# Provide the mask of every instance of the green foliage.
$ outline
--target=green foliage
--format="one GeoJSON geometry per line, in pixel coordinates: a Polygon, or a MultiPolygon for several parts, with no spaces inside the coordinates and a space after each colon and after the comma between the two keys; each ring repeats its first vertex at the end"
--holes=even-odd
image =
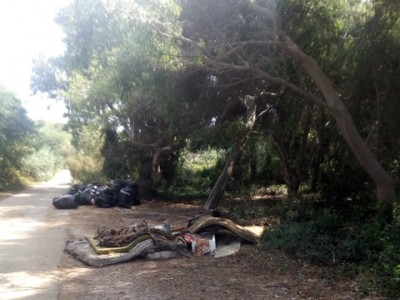
{"type": "MultiPolygon", "coordinates": [[[[311,262],[319,264],[319,263],[330,264],[335,263],[336,259],[334,239],[340,224],[340,216],[329,210],[325,210],[319,214],[312,220],[296,222],[292,221],[281,225],[275,230],[266,235],[264,239],[264,246],[274,248],[282,249],[293,255],[311,262]]],[[[291,219],[296,219],[289,212],[286,216],[291,219]]]]}
{"type": "Polygon", "coordinates": [[[22,163],[23,165],[23,169],[21,173],[25,176],[36,181],[44,181],[50,179],[54,174],[57,168],[58,164],[57,159],[52,150],[49,146],[45,145],[31,155],[25,158],[22,163]]]}
{"type": "MultiPolygon", "coordinates": [[[[263,17],[254,17],[239,0],[203,1],[201,5],[192,1],[73,1],[61,12],[57,20],[66,34],[66,54],[56,59],[37,59],[32,88],[65,100],[69,110],[70,126],[74,137],[78,135],[80,127],[88,123],[125,132],[119,136],[120,142],[134,143],[144,145],[173,146],[176,154],[189,137],[196,149],[211,147],[228,150],[241,124],[242,111],[235,101],[246,94],[260,95],[260,110],[267,109],[257,129],[265,140],[272,138],[277,151],[259,152],[262,156],[258,161],[262,167],[265,182],[285,179],[290,191],[295,190],[305,181],[315,189],[324,189],[324,195],[340,194],[335,198],[362,197],[357,191],[371,190],[364,176],[359,176],[362,170],[345,164],[353,161],[346,146],[334,132],[330,118],[292,92],[276,84],[259,80],[256,74],[237,68],[231,70],[225,65],[228,61],[237,67],[248,66],[289,81],[308,92],[317,94],[314,85],[306,75],[270,42],[265,34],[272,24],[263,17]],[[348,180],[333,180],[350,173],[356,175],[348,180]],[[233,45],[246,44],[230,54],[233,45]],[[200,55],[211,55],[207,60],[200,55]],[[210,59],[219,63],[211,64],[210,59]]],[[[392,113],[397,111],[395,98],[398,61],[394,54],[398,44],[398,16],[392,1],[363,3],[356,1],[279,0],[275,3],[281,15],[283,28],[307,53],[315,58],[352,108],[361,109],[356,121],[393,174],[397,174],[396,169],[397,118],[392,113]],[[381,101],[374,101],[376,86],[381,99],[394,99],[381,101]],[[379,45],[390,46],[390,53],[379,45]],[[374,71],[371,67],[368,61],[374,61],[374,71]],[[387,53],[376,59],[378,53],[387,53]],[[375,124],[379,115],[378,129],[375,124]]],[[[234,178],[242,185],[254,183],[254,169],[250,164],[252,154],[244,153],[234,178]]],[[[142,149],[135,152],[139,159],[142,149]]]]}
{"type": "Polygon", "coordinates": [[[282,184],[278,185],[279,184],[276,184],[263,188],[261,194],[268,195],[287,195],[287,190],[286,186],[282,184]]]}
{"type": "Polygon", "coordinates": [[[66,162],[70,171],[74,181],[79,182],[94,183],[101,184],[106,182],[106,179],[102,171],[101,165],[98,160],[90,156],[76,153],[73,158],[69,158],[66,162]]]}
{"type": "Polygon", "coordinates": [[[11,93],[7,91],[4,87],[0,87],[0,103],[1,101],[0,113],[0,189],[19,183],[22,178],[35,181],[47,180],[53,175],[58,168],[62,168],[64,160],[70,146],[69,138],[66,132],[62,130],[62,124],[50,124],[44,123],[34,124],[31,120],[27,118],[26,113],[18,99],[11,93]]]}
{"type": "Polygon", "coordinates": [[[103,146],[103,142],[102,133],[94,126],[86,126],[81,129],[80,134],[76,142],[76,147],[67,159],[66,164],[71,172],[71,174],[75,181],[80,182],[104,183],[106,179],[103,173],[103,164],[104,160],[101,154],[101,150],[103,146]]]}
{"type": "Polygon", "coordinates": [[[317,264],[334,265],[349,264],[348,275],[357,276],[359,284],[369,286],[370,293],[375,290],[382,291],[390,297],[399,297],[400,286],[399,273],[400,249],[400,228],[398,206],[393,209],[379,206],[375,208],[374,214],[367,219],[356,221],[350,221],[333,209],[312,209],[306,203],[307,209],[303,211],[299,210],[300,202],[296,204],[290,203],[284,206],[288,212],[282,215],[282,223],[264,236],[262,247],[280,249],[291,255],[306,261],[317,264]],[[294,217],[291,211],[296,211],[294,217]]]}
{"type": "Polygon", "coordinates": [[[213,168],[219,160],[223,157],[224,153],[223,152],[211,149],[207,149],[209,150],[194,152],[190,152],[187,150],[181,154],[181,163],[182,169],[189,171],[199,172],[213,168]]]}
{"type": "Polygon", "coordinates": [[[161,196],[172,199],[183,199],[187,200],[194,199],[201,199],[206,198],[219,175],[219,173],[223,166],[223,153],[211,149],[209,149],[204,151],[192,152],[185,150],[181,157],[180,161],[177,168],[176,175],[172,184],[167,184],[161,196]]]}
{"type": "Polygon", "coordinates": [[[400,37],[393,33],[398,32],[398,26],[400,18],[399,1],[374,1],[370,3],[368,16],[356,19],[351,31],[352,37],[347,44],[347,55],[344,66],[348,72],[347,89],[351,98],[349,102],[350,108],[357,119],[360,127],[369,145],[385,168],[389,171],[398,187],[400,182],[398,168],[393,166],[398,165],[399,131],[400,121],[395,112],[400,108],[398,98],[400,90],[397,83],[400,76],[400,61],[399,56],[395,54],[400,45],[400,37]]]}
{"type": "Polygon", "coordinates": [[[64,163],[71,151],[70,136],[67,132],[63,130],[63,124],[56,124],[40,122],[36,124],[37,132],[32,137],[32,154],[24,158],[22,162],[21,174],[30,179],[36,181],[42,181],[50,179],[54,175],[57,170],[65,167],[64,163]]]}
{"type": "Polygon", "coordinates": [[[394,209],[393,220],[392,222],[381,227],[379,234],[375,235],[378,241],[375,249],[371,247],[367,250],[372,253],[371,264],[363,264],[363,273],[371,276],[364,276],[365,283],[373,289],[384,291],[391,298],[400,298],[400,237],[400,206],[396,205],[394,209]]]}
{"type": "Polygon", "coordinates": [[[67,126],[73,137],[72,144],[80,151],[80,132],[83,127],[90,125],[117,131],[118,144],[113,148],[108,142],[102,154],[107,155],[104,170],[109,177],[125,176],[134,171],[137,175],[138,164],[151,163],[147,156],[151,157],[154,146],[171,147],[176,154],[182,147],[190,119],[180,117],[187,109],[180,99],[179,91],[175,87],[176,74],[181,68],[179,57],[179,45],[159,32],[158,27],[178,33],[182,30],[176,21],[182,11],[178,1],[128,1],[124,0],[112,1],[99,1],[85,0],[75,1],[60,12],[57,21],[65,32],[67,51],[63,56],[46,60],[40,59],[36,61],[32,83],[33,91],[46,93],[53,97],[63,98],[67,106],[69,120],[67,126]],[[143,156],[144,148],[147,153],[143,156]]]}
{"type": "Polygon", "coordinates": [[[227,209],[228,217],[230,218],[239,224],[245,220],[260,218],[264,217],[270,214],[270,207],[271,209],[270,203],[274,201],[268,200],[267,202],[257,201],[252,201],[248,198],[238,203],[233,199],[227,199],[225,202],[224,208],[227,209]]]}
{"type": "Polygon", "coordinates": [[[58,98],[58,90],[65,90],[67,87],[67,83],[63,80],[58,68],[60,61],[54,58],[49,58],[47,59],[42,55],[33,60],[33,67],[31,81],[31,89],[35,94],[40,92],[47,91],[48,96],[51,98],[58,98]]]}
{"type": "Polygon", "coordinates": [[[108,178],[113,179],[122,178],[126,177],[129,172],[128,169],[128,164],[126,152],[121,143],[117,132],[110,128],[106,128],[108,129],[103,130],[104,142],[101,152],[104,159],[103,169],[104,175],[108,178]]]}
{"type": "Polygon", "coordinates": [[[33,152],[31,135],[35,133],[35,127],[32,121],[26,116],[26,112],[19,100],[10,92],[4,86],[0,85],[0,190],[4,189],[11,186],[21,184],[21,171],[23,167],[23,159],[33,152]]]}
{"type": "MultiPolygon", "coordinates": [[[[266,18],[254,15],[241,0],[166,1],[120,0],[115,1],[77,0],[60,13],[58,21],[66,34],[66,54],[56,59],[38,59],[35,64],[34,91],[46,92],[54,98],[62,98],[68,107],[69,121],[68,127],[73,137],[74,153],[67,147],[61,152],[70,154],[68,164],[76,180],[101,182],[105,176],[141,175],[148,180],[155,147],[172,149],[162,162],[164,179],[163,192],[172,198],[204,197],[208,194],[224,164],[224,159],[219,153],[229,153],[243,124],[244,109],[239,97],[257,95],[258,118],[247,147],[243,151],[228,187],[232,197],[251,198],[255,184],[262,184],[265,193],[283,195],[284,191],[297,192],[303,183],[319,196],[315,199],[294,197],[275,207],[245,203],[236,207],[231,200],[231,216],[236,219],[256,217],[273,214],[281,219],[281,225],[265,236],[265,246],[282,249],[300,258],[317,263],[334,265],[343,262],[358,265],[363,274],[370,272],[371,278],[380,278],[376,283],[394,297],[399,278],[399,214],[396,209],[392,221],[385,211],[377,208],[372,184],[341,137],[329,112],[317,107],[304,97],[260,75],[265,72],[279,80],[286,80],[304,91],[322,97],[312,81],[276,45],[277,40],[270,38],[271,22],[266,18]],[[189,141],[190,152],[181,151],[189,141]],[[285,181],[286,189],[276,188],[285,181]]],[[[399,69],[400,22],[398,0],[372,1],[350,0],[330,1],[308,0],[257,1],[269,7],[276,5],[281,16],[283,29],[304,51],[318,62],[350,110],[356,124],[368,145],[391,174],[400,191],[399,134],[399,69]]],[[[15,109],[6,109],[10,116],[0,119],[0,172],[8,172],[7,177],[0,173],[0,179],[18,177],[21,157],[32,150],[27,135],[18,136],[16,145],[9,143],[25,121],[11,115],[15,109]]],[[[53,145],[64,143],[54,135],[45,142],[47,148],[33,147],[39,151],[26,162],[36,167],[30,173],[42,170],[40,159],[54,153],[57,166],[61,155],[53,145]]]]}

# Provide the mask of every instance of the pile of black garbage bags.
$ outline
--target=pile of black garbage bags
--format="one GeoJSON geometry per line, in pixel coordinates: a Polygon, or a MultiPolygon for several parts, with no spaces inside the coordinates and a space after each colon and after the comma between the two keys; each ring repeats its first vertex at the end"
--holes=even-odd
{"type": "Polygon", "coordinates": [[[53,205],[59,209],[75,209],[82,205],[95,205],[102,208],[108,208],[116,206],[126,208],[140,204],[140,198],[138,185],[133,180],[118,180],[109,185],[99,186],[90,183],[88,184],[76,184],[71,187],[67,194],[53,198],[53,205]]]}

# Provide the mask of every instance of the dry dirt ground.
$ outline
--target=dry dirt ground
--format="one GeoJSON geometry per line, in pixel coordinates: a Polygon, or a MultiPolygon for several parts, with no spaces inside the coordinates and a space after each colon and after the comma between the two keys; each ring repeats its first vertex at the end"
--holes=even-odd
{"type": "MultiPolygon", "coordinates": [[[[98,268],[90,267],[73,258],[70,254],[64,252],[59,269],[61,274],[59,299],[201,299],[343,299],[355,299],[360,298],[357,294],[354,282],[347,280],[328,279],[329,269],[316,266],[310,266],[287,257],[280,252],[260,250],[257,246],[244,244],[236,255],[216,259],[209,255],[189,259],[185,258],[158,261],[141,259],[135,259],[129,262],[98,268]]],[[[75,210],[68,211],[67,236],[71,239],[81,238],[86,235],[95,233],[99,225],[117,228],[126,226],[138,221],[145,220],[151,225],[168,223],[172,226],[184,225],[200,208],[194,205],[157,201],[151,201],[130,209],[111,208],[105,209],[89,206],[82,206],[75,210]]]]}

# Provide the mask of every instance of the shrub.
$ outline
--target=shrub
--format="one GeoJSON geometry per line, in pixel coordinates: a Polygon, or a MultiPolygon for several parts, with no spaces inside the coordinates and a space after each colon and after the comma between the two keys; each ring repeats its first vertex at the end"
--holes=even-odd
{"type": "Polygon", "coordinates": [[[367,292],[375,290],[382,292],[387,296],[396,299],[400,298],[400,206],[389,209],[380,205],[376,207],[373,215],[366,219],[350,222],[337,212],[331,209],[317,210],[304,210],[314,212],[306,214],[300,210],[295,213],[293,202],[286,205],[287,212],[285,221],[275,229],[266,234],[262,242],[262,247],[280,249],[289,254],[312,263],[330,265],[347,264],[352,271],[347,273],[356,275],[359,284],[364,286],[363,290],[367,292]]]}
{"type": "Polygon", "coordinates": [[[396,299],[400,299],[400,205],[397,205],[393,211],[393,220],[383,228],[379,237],[379,241],[380,247],[375,250],[373,259],[370,264],[365,264],[363,271],[368,274],[372,275],[370,279],[367,283],[374,288],[382,291],[389,297],[396,299]]]}
{"type": "Polygon", "coordinates": [[[308,221],[292,222],[284,223],[274,230],[264,236],[263,247],[281,249],[290,254],[313,263],[332,264],[336,262],[335,249],[335,236],[341,221],[340,216],[336,213],[327,209],[313,219],[308,221]]]}
{"type": "Polygon", "coordinates": [[[103,164],[101,160],[97,160],[93,157],[80,154],[76,154],[74,157],[70,157],[67,161],[67,165],[70,171],[72,176],[76,182],[95,183],[101,184],[106,182],[106,179],[102,169],[103,164]]]}
{"type": "Polygon", "coordinates": [[[188,200],[202,198],[206,198],[210,191],[215,181],[216,181],[223,166],[223,160],[221,160],[220,153],[214,150],[207,150],[194,153],[190,152],[184,152],[178,166],[173,184],[167,184],[164,189],[159,195],[160,197],[170,199],[183,199],[188,200]]]}
{"type": "Polygon", "coordinates": [[[23,159],[22,164],[23,165],[22,170],[22,175],[26,176],[36,181],[42,181],[50,179],[54,174],[57,168],[59,160],[54,152],[47,146],[44,146],[30,156],[23,159]]]}

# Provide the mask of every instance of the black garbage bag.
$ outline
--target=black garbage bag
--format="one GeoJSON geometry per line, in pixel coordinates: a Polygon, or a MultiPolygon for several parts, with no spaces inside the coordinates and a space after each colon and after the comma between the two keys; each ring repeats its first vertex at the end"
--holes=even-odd
{"type": "Polygon", "coordinates": [[[137,183],[133,181],[129,181],[126,186],[125,189],[131,195],[130,200],[131,198],[131,204],[134,205],[140,205],[140,200],[139,187],[137,183]]]}
{"type": "Polygon", "coordinates": [[[97,187],[97,188],[95,193],[96,197],[103,194],[107,194],[112,195],[112,189],[111,191],[110,187],[106,186],[101,186],[97,187]]]}
{"type": "Polygon", "coordinates": [[[107,208],[115,206],[117,203],[118,198],[114,196],[113,190],[107,186],[102,186],[97,188],[96,193],[96,205],[103,208],[107,208]]]}
{"type": "Polygon", "coordinates": [[[78,205],[75,199],[76,198],[75,195],[71,195],[67,194],[62,196],[53,198],[53,204],[56,208],[61,209],[74,209],[78,208],[78,205]]]}
{"type": "Polygon", "coordinates": [[[78,184],[73,184],[75,185],[72,185],[68,192],[67,193],[67,194],[72,195],[74,195],[78,193],[79,192],[84,190],[84,187],[83,186],[78,184]]]}
{"type": "Polygon", "coordinates": [[[115,199],[118,199],[118,195],[120,190],[122,189],[124,185],[123,185],[122,181],[118,180],[114,180],[110,187],[112,193],[115,199]]]}
{"type": "Polygon", "coordinates": [[[76,201],[78,204],[79,205],[94,205],[96,201],[96,192],[97,186],[90,184],[88,184],[83,191],[77,193],[76,201]]]}
{"type": "Polygon", "coordinates": [[[132,181],[128,181],[130,182],[126,182],[125,186],[119,191],[118,196],[118,200],[117,205],[121,207],[128,208],[129,208],[133,205],[140,205],[139,189],[138,188],[137,184],[132,181]]]}
{"type": "Polygon", "coordinates": [[[118,195],[119,191],[124,187],[126,186],[126,180],[114,180],[110,188],[111,188],[112,191],[118,195]]]}
{"type": "Polygon", "coordinates": [[[96,198],[96,205],[102,208],[108,208],[113,207],[115,206],[117,202],[114,196],[112,195],[102,194],[96,198]]]}
{"type": "Polygon", "coordinates": [[[123,188],[119,191],[117,205],[120,207],[127,208],[131,208],[131,206],[132,206],[129,192],[125,191],[125,188],[123,188]]]}

